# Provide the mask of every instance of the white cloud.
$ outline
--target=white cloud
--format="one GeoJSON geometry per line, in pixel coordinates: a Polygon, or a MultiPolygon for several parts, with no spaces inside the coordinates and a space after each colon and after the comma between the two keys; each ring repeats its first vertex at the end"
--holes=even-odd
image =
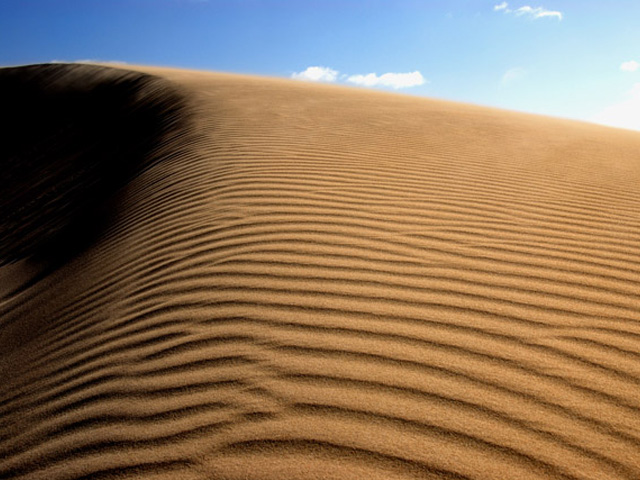
{"type": "Polygon", "coordinates": [[[374,73],[353,75],[348,77],[347,81],[354,84],[368,87],[381,86],[390,87],[396,89],[412,87],[422,85],[427,82],[419,71],[416,71],[408,73],[385,73],[379,76],[374,73]]]}
{"type": "Polygon", "coordinates": [[[554,11],[548,10],[542,7],[533,8],[529,6],[524,6],[517,9],[514,13],[519,16],[524,15],[529,15],[536,19],[546,17],[556,17],[561,21],[563,16],[560,11],[554,11]]]}
{"type": "Polygon", "coordinates": [[[513,82],[518,80],[524,77],[527,73],[525,69],[521,67],[515,67],[507,70],[503,75],[501,79],[501,85],[506,87],[513,83],[513,82]]]}
{"type": "Polygon", "coordinates": [[[348,75],[337,71],[328,67],[316,66],[311,66],[301,72],[292,73],[291,78],[299,80],[322,82],[328,82],[345,81],[357,85],[368,87],[377,87],[375,86],[390,87],[396,89],[412,87],[425,84],[426,80],[419,71],[404,73],[385,73],[379,76],[376,73],[348,75]]]}
{"type": "Polygon", "coordinates": [[[610,106],[590,118],[589,120],[596,123],[616,127],[636,130],[640,130],[640,83],[635,83],[631,90],[627,94],[627,98],[621,102],[610,106]]]}
{"type": "Polygon", "coordinates": [[[620,65],[620,70],[628,72],[633,72],[639,69],[640,65],[637,61],[631,60],[630,61],[624,62],[620,65]]]}
{"type": "Polygon", "coordinates": [[[299,80],[321,82],[332,82],[336,81],[339,72],[330,68],[326,67],[316,66],[311,66],[302,72],[292,73],[291,78],[299,80]]]}
{"type": "Polygon", "coordinates": [[[527,15],[534,19],[549,17],[555,17],[562,21],[563,16],[562,12],[558,11],[549,10],[543,7],[532,7],[527,5],[513,10],[508,8],[508,2],[504,2],[494,6],[494,11],[502,11],[507,14],[513,14],[517,16],[522,16],[527,15]]]}

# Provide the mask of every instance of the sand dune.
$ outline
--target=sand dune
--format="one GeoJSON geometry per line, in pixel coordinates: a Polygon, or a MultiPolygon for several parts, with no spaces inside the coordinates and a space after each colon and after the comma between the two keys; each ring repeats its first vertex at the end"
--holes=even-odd
{"type": "Polygon", "coordinates": [[[640,470],[640,134],[581,123],[383,93],[264,78],[163,69],[52,65],[0,70],[0,84],[12,123],[3,160],[0,242],[0,478],[41,479],[514,479],[639,479],[640,470]]]}

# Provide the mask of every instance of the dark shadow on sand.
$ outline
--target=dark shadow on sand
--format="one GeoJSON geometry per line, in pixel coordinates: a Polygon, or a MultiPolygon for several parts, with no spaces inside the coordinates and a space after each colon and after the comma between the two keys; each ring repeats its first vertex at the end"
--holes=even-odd
{"type": "Polygon", "coordinates": [[[164,156],[186,128],[187,118],[184,96],[168,81],[150,75],[94,65],[64,64],[47,64],[0,69],[0,96],[5,127],[3,144],[0,155],[0,265],[28,258],[47,265],[50,271],[82,251],[104,232],[111,220],[112,209],[105,207],[116,192],[140,172],[164,156]]]}

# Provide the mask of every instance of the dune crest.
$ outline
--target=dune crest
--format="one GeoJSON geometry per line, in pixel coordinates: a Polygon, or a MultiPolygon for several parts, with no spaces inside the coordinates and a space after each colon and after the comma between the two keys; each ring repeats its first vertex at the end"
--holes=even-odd
{"type": "Polygon", "coordinates": [[[0,479],[176,479],[636,479],[640,477],[640,166],[638,133],[453,103],[282,80],[145,67],[35,66],[0,70],[0,83],[18,120],[12,128],[1,188],[0,277],[18,286],[0,290],[0,479]],[[98,211],[101,221],[96,233],[68,249],[68,243],[98,211]],[[116,94],[95,97],[96,84],[116,94]],[[61,123],[57,116],[67,103],[72,106],[61,123]],[[38,261],[48,266],[30,275],[38,261]]]}

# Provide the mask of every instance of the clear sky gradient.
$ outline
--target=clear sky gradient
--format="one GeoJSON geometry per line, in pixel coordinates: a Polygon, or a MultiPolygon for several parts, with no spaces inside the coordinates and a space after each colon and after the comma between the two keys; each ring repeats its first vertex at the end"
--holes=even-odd
{"type": "Polygon", "coordinates": [[[340,84],[379,89],[603,123],[640,130],[640,1],[546,0],[508,1],[492,0],[77,0],[0,0],[0,66],[55,61],[97,60],[246,73],[282,77],[315,78],[340,84]]]}

